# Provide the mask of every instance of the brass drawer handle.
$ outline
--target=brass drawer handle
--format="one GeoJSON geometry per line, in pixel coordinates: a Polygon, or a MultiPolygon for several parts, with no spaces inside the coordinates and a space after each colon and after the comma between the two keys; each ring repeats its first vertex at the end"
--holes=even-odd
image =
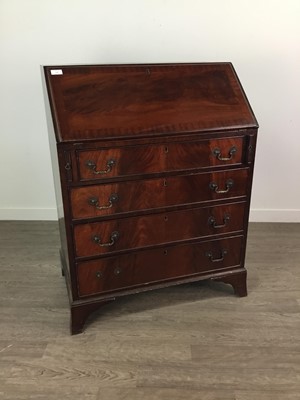
{"type": "Polygon", "coordinates": [[[108,204],[102,206],[98,204],[100,203],[96,197],[92,197],[88,199],[88,204],[95,207],[98,210],[100,210],[112,208],[113,204],[117,202],[119,199],[118,195],[114,193],[112,194],[111,194],[108,200],[108,204]]]}
{"type": "Polygon", "coordinates": [[[217,224],[216,221],[215,217],[211,216],[210,216],[208,220],[208,224],[212,226],[213,228],[217,229],[221,228],[226,227],[230,219],[230,215],[228,214],[224,214],[223,220],[223,224],[217,224]]]}
{"type": "Polygon", "coordinates": [[[119,238],[119,232],[115,231],[111,234],[110,238],[110,242],[106,243],[101,243],[101,239],[100,237],[96,235],[92,237],[92,240],[101,247],[106,247],[113,246],[119,238]]]}
{"type": "Polygon", "coordinates": [[[213,254],[212,251],[209,251],[204,254],[209,258],[211,262],[222,262],[224,260],[224,256],[228,254],[228,251],[226,250],[222,250],[221,253],[221,257],[219,258],[213,258],[213,254]]]}
{"type": "Polygon", "coordinates": [[[214,191],[216,193],[221,194],[228,193],[231,188],[233,187],[234,183],[235,182],[231,179],[228,179],[226,182],[226,189],[222,190],[219,190],[218,187],[217,183],[213,182],[212,181],[209,185],[210,189],[214,191]]]}
{"type": "Polygon", "coordinates": [[[106,165],[106,169],[104,170],[96,170],[96,165],[94,161],[88,160],[86,163],[87,168],[89,168],[93,173],[97,175],[100,174],[106,174],[112,171],[113,166],[116,164],[116,160],[112,159],[111,159],[107,161],[106,165]]]}
{"type": "Polygon", "coordinates": [[[213,155],[216,156],[217,159],[221,161],[228,161],[232,159],[234,155],[237,151],[237,149],[234,145],[229,151],[229,157],[222,157],[221,152],[222,151],[218,148],[215,148],[213,151],[213,155]]]}

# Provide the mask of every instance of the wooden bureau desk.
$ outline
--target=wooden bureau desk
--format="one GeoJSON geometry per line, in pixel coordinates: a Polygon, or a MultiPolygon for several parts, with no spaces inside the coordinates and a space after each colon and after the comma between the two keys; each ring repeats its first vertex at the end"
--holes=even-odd
{"type": "Polygon", "coordinates": [[[249,209],[256,141],[258,125],[231,63],[205,63],[199,64],[43,66],[46,105],[60,228],[62,269],[66,279],[71,307],[71,333],[80,333],[89,314],[106,303],[121,296],[162,287],[205,279],[213,279],[231,284],[239,296],[246,296],[246,272],[244,265],[249,209]]]}

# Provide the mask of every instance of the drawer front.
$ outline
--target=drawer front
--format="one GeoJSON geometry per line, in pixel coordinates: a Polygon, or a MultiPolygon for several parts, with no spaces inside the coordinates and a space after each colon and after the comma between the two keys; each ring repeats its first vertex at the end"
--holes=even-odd
{"type": "Polygon", "coordinates": [[[156,179],[142,180],[90,186],[71,189],[71,195],[72,213],[74,219],[99,217],[114,214],[114,215],[142,210],[148,210],[188,204],[198,203],[242,196],[246,196],[247,190],[248,168],[236,170],[222,171],[210,173],[203,173],[156,179]]]}
{"type": "Polygon", "coordinates": [[[229,268],[236,267],[240,265],[243,237],[239,236],[233,238],[210,241],[210,242],[189,244],[161,249],[142,251],[132,254],[79,263],[77,269],[78,288],[80,297],[133,287],[159,282],[171,280],[199,274],[208,273],[229,268]]]}
{"type": "Polygon", "coordinates": [[[214,166],[238,165],[242,163],[244,137],[235,137],[231,138],[204,140],[196,142],[180,143],[170,143],[154,145],[145,145],[85,151],[78,151],[78,163],[80,180],[88,180],[101,179],[134,175],[139,175],[181,170],[202,168],[214,166]]]}
{"type": "Polygon", "coordinates": [[[224,233],[240,231],[243,229],[245,203],[234,204],[180,211],[170,212],[162,214],[148,215],[138,217],[121,219],[88,224],[77,225],[74,229],[75,244],[77,256],[82,257],[92,256],[119,251],[141,248],[160,244],[164,244],[224,233]]]}

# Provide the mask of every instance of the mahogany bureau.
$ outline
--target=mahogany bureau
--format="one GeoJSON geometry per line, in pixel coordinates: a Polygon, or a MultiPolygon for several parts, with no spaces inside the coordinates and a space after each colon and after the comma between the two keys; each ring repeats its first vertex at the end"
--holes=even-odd
{"type": "Polygon", "coordinates": [[[231,284],[238,296],[246,296],[246,271],[244,264],[249,210],[256,140],[258,125],[231,63],[201,63],[195,64],[46,66],[42,68],[44,83],[46,108],[60,226],[62,271],[65,276],[69,295],[71,312],[71,333],[80,333],[88,316],[101,306],[121,296],[173,285],[205,279],[211,279],[231,284]]]}

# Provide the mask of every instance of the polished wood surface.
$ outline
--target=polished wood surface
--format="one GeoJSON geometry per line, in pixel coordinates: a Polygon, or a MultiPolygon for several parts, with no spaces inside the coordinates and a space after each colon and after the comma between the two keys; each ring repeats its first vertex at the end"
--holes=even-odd
{"type": "Polygon", "coordinates": [[[229,138],[205,140],[193,142],[173,143],[165,143],[153,145],[127,146],[108,149],[99,149],[91,151],[81,151],[77,153],[78,157],[80,180],[107,179],[107,178],[125,176],[150,174],[193,169],[196,170],[202,168],[214,166],[223,167],[229,165],[237,165],[242,163],[243,150],[245,146],[245,142],[246,136],[229,138]],[[107,174],[107,164],[112,159],[115,163],[107,174]],[[87,166],[89,162],[95,163],[95,171],[87,166]],[[217,150],[220,150],[219,159],[213,152],[217,150]],[[231,156],[230,152],[234,147],[235,151],[231,156]],[[230,158],[227,160],[219,160],[222,158],[230,158]],[[105,171],[101,175],[100,171],[105,171]]]}
{"type": "Polygon", "coordinates": [[[247,186],[245,183],[249,175],[249,169],[239,169],[235,170],[230,170],[204,173],[173,176],[162,178],[132,181],[101,185],[102,186],[91,186],[71,189],[71,199],[73,218],[79,218],[92,217],[133,212],[137,210],[150,210],[182,205],[198,204],[204,202],[215,201],[226,199],[240,198],[247,195],[247,186]],[[99,210],[94,206],[90,204],[90,198],[96,198],[100,206],[107,205],[112,194],[117,194],[119,200],[112,204],[111,208],[103,209],[99,210]],[[226,181],[232,180],[233,184],[226,193],[218,193],[210,187],[211,182],[218,184],[218,190],[227,190],[226,181]]]}
{"type": "Polygon", "coordinates": [[[243,297],[247,294],[246,273],[244,262],[257,130],[257,123],[231,63],[202,64],[83,66],[44,67],[44,81],[48,94],[45,102],[48,116],[52,113],[49,132],[52,142],[55,131],[57,143],[57,152],[52,159],[55,179],[59,179],[61,190],[57,191],[60,205],[62,245],[61,253],[62,272],[66,279],[71,311],[71,333],[79,333],[90,313],[111,301],[125,295],[214,277],[233,286],[236,294],[243,297]],[[114,267],[117,262],[107,258],[118,256],[127,262],[121,269],[114,267]],[[95,273],[98,280],[95,287],[95,273]]]}
{"type": "Polygon", "coordinates": [[[78,264],[78,283],[80,296],[88,295],[110,291],[117,289],[124,289],[145,284],[148,288],[151,283],[203,273],[208,273],[234,267],[240,267],[242,241],[243,237],[239,236],[228,239],[221,239],[212,241],[168,247],[168,246],[158,250],[147,251],[143,251],[122,256],[102,259],[78,264]],[[226,254],[222,253],[226,250],[226,254]]]}
{"type": "Polygon", "coordinates": [[[105,66],[53,66],[44,68],[50,93],[52,109],[56,122],[55,127],[58,141],[86,140],[115,137],[128,137],[146,135],[194,132],[213,130],[257,127],[257,123],[234,71],[230,63],[207,63],[203,64],[138,65],[132,66],[123,65],[105,66]],[[62,72],[55,75],[55,69],[62,72]]]}
{"type": "Polygon", "coordinates": [[[54,222],[22,222],[0,221],[0,262],[1,268],[0,291],[0,400],[104,400],[186,400],[299,400],[300,348],[299,324],[300,312],[300,224],[250,224],[246,260],[248,272],[248,297],[235,298],[231,286],[210,281],[187,284],[141,293],[135,296],[125,296],[107,305],[89,319],[84,334],[70,337],[68,326],[69,306],[65,293],[65,282],[61,276],[58,250],[60,245],[58,224],[54,222]]]}
{"type": "Polygon", "coordinates": [[[182,241],[206,237],[243,230],[245,209],[245,203],[234,204],[215,207],[204,208],[135,217],[129,219],[125,218],[102,222],[76,225],[74,229],[74,237],[76,252],[77,256],[81,257],[92,256],[100,254],[116,252],[124,250],[137,249],[150,246],[162,245],[174,242],[180,243],[182,241]],[[118,236],[113,244],[102,248],[100,244],[110,243],[112,232],[117,232],[118,236]],[[94,240],[95,236],[100,239],[99,243],[94,240]]]}

